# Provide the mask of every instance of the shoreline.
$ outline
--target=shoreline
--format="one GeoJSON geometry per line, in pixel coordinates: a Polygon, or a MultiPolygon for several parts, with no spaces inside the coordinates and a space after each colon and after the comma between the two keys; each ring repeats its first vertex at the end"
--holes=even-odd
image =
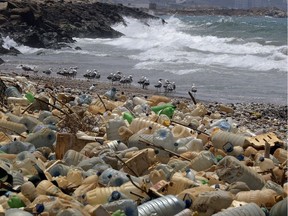
{"type": "MultiPolygon", "coordinates": [[[[227,106],[233,109],[234,113],[230,113],[220,112],[222,118],[231,117],[233,118],[239,127],[244,127],[253,132],[260,133],[273,132],[282,140],[287,141],[287,134],[288,130],[287,121],[287,105],[281,105],[265,103],[252,103],[248,102],[230,103],[225,104],[214,101],[204,101],[196,97],[197,103],[203,104],[213,114],[222,105],[227,106]]],[[[185,97],[179,97],[172,94],[168,95],[160,94],[157,91],[149,89],[148,90],[135,87],[136,86],[124,87],[118,84],[114,85],[100,81],[79,79],[60,77],[53,77],[33,75],[29,75],[28,80],[37,83],[37,92],[44,91],[45,88],[53,89],[55,92],[69,94],[76,97],[82,94],[90,95],[94,98],[97,98],[97,94],[102,95],[113,87],[117,89],[119,93],[124,93],[127,98],[132,98],[135,96],[148,98],[154,95],[160,95],[168,97],[175,102],[183,102],[192,105],[194,104],[192,100],[189,96],[185,97]],[[97,83],[95,90],[89,92],[89,88],[93,83],[97,83]]],[[[11,76],[11,75],[0,70],[0,76],[11,76]]],[[[19,74],[13,73],[14,76],[22,76],[19,74]]]]}

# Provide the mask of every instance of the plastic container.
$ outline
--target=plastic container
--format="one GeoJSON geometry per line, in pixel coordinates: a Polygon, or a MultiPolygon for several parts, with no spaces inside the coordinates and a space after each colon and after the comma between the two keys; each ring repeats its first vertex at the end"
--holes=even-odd
{"type": "Polygon", "coordinates": [[[63,157],[63,161],[64,161],[66,165],[70,166],[72,165],[77,166],[82,160],[87,159],[88,159],[88,157],[74,150],[71,149],[69,150],[65,153],[63,157]]]}
{"type": "Polygon", "coordinates": [[[127,143],[128,139],[133,135],[133,133],[129,128],[125,126],[121,126],[120,128],[119,126],[118,133],[121,141],[122,141],[126,143],[127,143]]]}
{"type": "Polygon", "coordinates": [[[118,140],[122,137],[120,137],[118,131],[119,127],[124,126],[126,126],[125,121],[121,118],[116,118],[114,119],[110,119],[106,125],[106,129],[107,139],[110,140],[118,140]]]}
{"type": "Polygon", "coordinates": [[[7,87],[5,91],[5,95],[8,97],[22,98],[22,95],[21,94],[16,87],[12,86],[8,87],[7,87]]]}
{"type": "Polygon", "coordinates": [[[191,216],[192,215],[192,211],[189,209],[185,209],[183,210],[177,214],[173,215],[176,216],[191,216]]]}
{"type": "Polygon", "coordinates": [[[254,203],[248,203],[250,204],[241,205],[243,206],[233,208],[229,208],[220,212],[212,215],[214,216],[240,216],[238,215],[245,216],[265,216],[265,214],[259,206],[254,203]]]}
{"type": "Polygon", "coordinates": [[[42,180],[37,186],[36,188],[37,194],[42,195],[50,195],[54,196],[67,200],[72,200],[72,197],[69,196],[64,193],[57,187],[51,182],[47,180],[42,180]]]}
{"type": "Polygon", "coordinates": [[[37,196],[37,192],[35,187],[33,183],[29,181],[25,182],[23,185],[22,183],[21,189],[21,193],[32,202],[33,202],[33,201],[37,196]]]}
{"type": "Polygon", "coordinates": [[[286,198],[280,201],[273,206],[270,211],[270,216],[286,216],[287,214],[287,196],[286,198]]]}
{"type": "Polygon", "coordinates": [[[121,210],[126,214],[124,215],[134,216],[138,216],[138,212],[136,203],[132,200],[128,199],[124,199],[120,200],[108,203],[101,205],[109,212],[114,212],[120,209],[121,210]]]}
{"type": "Polygon", "coordinates": [[[275,166],[272,160],[269,158],[260,157],[259,160],[260,161],[259,164],[260,169],[264,172],[266,171],[273,170],[275,166]]]}
{"type": "Polygon", "coordinates": [[[5,212],[5,216],[32,216],[34,215],[26,211],[20,209],[14,208],[10,208],[12,209],[7,209],[5,212]]]}
{"type": "Polygon", "coordinates": [[[179,147],[177,150],[178,154],[179,152],[180,154],[188,151],[199,152],[203,151],[204,149],[203,143],[201,139],[193,139],[184,146],[183,147],[179,147]]]}
{"type": "Polygon", "coordinates": [[[287,196],[287,195],[284,190],[283,187],[282,187],[278,184],[270,180],[268,180],[263,188],[264,189],[270,189],[274,190],[277,194],[284,197],[287,196]]]}
{"type": "Polygon", "coordinates": [[[174,105],[173,107],[167,107],[163,109],[158,112],[159,115],[165,115],[171,119],[173,115],[175,109],[174,105]]]}
{"type": "Polygon", "coordinates": [[[195,109],[192,110],[190,114],[193,116],[199,116],[203,117],[207,112],[207,111],[204,105],[200,103],[197,103],[195,109]]]}
{"type": "Polygon", "coordinates": [[[211,134],[211,140],[214,147],[216,148],[223,149],[221,150],[225,149],[225,145],[228,143],[230,143],[234,146],[240,146],[244,148],[248,147],[249,143],[246,139],[246,137],[241,135],[235,134],[229,132],[223,131],[219,129],[215,129],[211,134]]]}
{"type": "Polygon", "coordinates": [[[268,189],[264,189],[262,190],[256,190],[246,191],[242,191],[236,194],[235,199],[238,201],[240,201],[248,203],[256,203],[259,207],[264,206],[268,208],[272,207],[275,203],[276,205],[277,199],[276,201],[277,194],[274,190],[268,189]]]}
{"type": "Polygon", "coordinates": [[[238,160],[232,156],[226,156],[217,164],[216,173],[220,179],[225,181],[229,183],[231,183],[239,181],[245,182],[251,190],[255,190],[259,189],[259,190],[263,188],[265,184],[265,181],[262,176],[257,173],[257,172],[246,166],[238,160]]]}
{"type": "Polygon", "coordinates": [[[169,126],[171,122],[169,117],[165,114],[160,114],[157,120],[158,123],[164,126],[168,127],[169,126]]]}
{"type": "Polygon", "coordinates": [[[209,151],[201,151],[199,155],[191,161],[189,167],[194,170],[197,171],[203,171],[209,168],[213,165],[217,163],[217,161],[214,155],[209,151]]]}
{"type": "MultiPolygon", "coordinates": [[[[166,108],[170,108],[168,107],[173,108],[175,108],[175,106],[169,103],[165,104],[164,104],[156,106],[152,106],[151,109],[151,110],[157,114],[161,111],[166,108]]],[[[166,112],[170,113],[171,109],[167,110],[166,112]]],[[[166,113],[161,113],[164,114],[166,113]]]]}
{"type": "Polygon", "coordinates": [[[138,210],[139,216],[146,216],[156,214],[154,215],[161,216],[165,216],[178,214],[180,212],[185,209],[185,204],[183,201],[172,195],[167,195],[147,202],[139,206],[138,205],[138,210]]]}
{"type": "Polygon", "coordinates": [[[175,148],[175,144],[174,146],[175,140],[172,133],[171,132],[168,128],[161,128],[157,130],[153,133],[153,144],[157,146],[161,146],[165,148],[166,149],[170,150],[174,150],[175,148]]]}
{"type": "Polygon", "coordinates": [[[194,181],[189,179],[182,175],[182,173],[175,173],[172,177],[170,181],[170,183],[168,188],[167,193],[168,194],[176,195],[180,193],[184,190],[189,188],[196,187],[197,185],[194,181]]]}
{"type": "Polygon", "coordinates": [[[23,134],[22,133],[27,131],[28,130],[26,126],[24,124],[12,122],[10,121],[0,120],[0,124],[1,128],[8,129],[10,131],[14,131],[19,134],[23,134]]]}
{"type": "Polygon", "coordinates": [[[276,149],[273,155],[280,163],[285,163],[283,162],[287,161],[288,157],[288,151],[282,148],[277,148],[279,149],[276,149]]]}
{"type": "Polygon", "coordinates": [[[56,140],[56,134],[51,129],[47,128],[44,128],[39,131],[35,133],[29,135],[25,140],[25,142],[29,142],[33,144],[36,148],[44,147],[48,147],[51,149],[53,149],[53,144],[56,140]]]}
{"type": "Polygon", "coordinates": [[[129,125],[131,123],[134,118],[134,117],[131,113],[127,112],[124,112],[123,115],[123,119],[128,121],[129,125]]]}
{"type": "Polygon", "coordinates": [[[192,134],[192,130],[190,128],[180,125],[176,124],[171,130],[175,139],[183,138],[188,137],[190,137],[192,134]]]}
{"type": "Polygon", "coordinates": [[[19,123],[20,123],[26,126],[30,133],[31,132],[32,132],[34,127],[38,124],[40,124],[40,121],[37,119],[33,117],[29,116],[26,116],[22,117],[22,118],[19,123]]]}
{"type": "Polygon", "coordinates": [[[224,209],[228,208],[231,204],[233,200],[233,197],[231,193],[226,191],[218,190],[216,191],[211,191],[200,193],[193,202],[192,209],[197,212],[201,215],[211,215],[218,212],[222,209],[224,209]]]}
{"type": "Polygon", "coordinates": [[[124,183],[129,181],[128,177],[126,176],[127,174],[123,172],[116,170],[112,168],[107,168],[109,169],[104,170],[99,177],[98,182],[102,184],[103,185],[116,186],[120,186],[124,183]]]}
{"type": "Polygon", "coordinates": [[[153,132],[160,128],[164,128],[166,127],[158,123],[156,123],[152,121],[142,118],[134,118],[129,127],[130,130],[134,133],[136,133],[143,128],[152,127],[152,130],[153,132]]]}
{"type": "Polygon", "coordinates": [[[6,153],[11,154],[16,154],[20,153],[24,151],[28,151],[31,152],[35,151],[35,146],[30,143],[27,142],[15,141],[13,142],[12,142],[0,147],[0,150],[6,153]]]}
{"type": "Polygon", "coordinates": [[[143,98],[135,96],[135,98],[134,96],[132,100],[133,102],[133,103],[135,106],[138,105],[146,104],[147,102],[147,100],[143,98]]]}

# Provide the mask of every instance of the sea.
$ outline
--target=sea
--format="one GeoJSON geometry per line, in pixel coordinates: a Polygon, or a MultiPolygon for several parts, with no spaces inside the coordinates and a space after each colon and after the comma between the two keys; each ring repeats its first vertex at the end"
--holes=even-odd
{"type": "Polygon", "coordinates": [[[37,49],[17,44],[8,37],[4,38],[4,46],[8,48],[14,46],[23,53],[17,56],[0,56],[6,62],[0,66],[0,70],[11,70],[17,73],[23,73],[18,65],[22,64],[37,68],[39,76],[48,76],[40,72],[49,68],[56,72],[49,76],[57,76],[56,71],[66,68],[78,66],[77,79],[84,79],[83,75],[89,70],[97,69],[101,75],[100,81],[110,83],[107,76],[120,70],[126,76],[133,75],[133,86],[141,88],[137,82],[142,76],[147,77],[150,81],[149,89],[157,91],[154,85],[161,79],[176,83],[176,90],[167,94],[174,96],[189,97],[188,92],[193,84],[197,87],[197,91],[195,95],[196,99],[208,101],[215,101],[223,103],[237,103],[248,102],[287,105],[287,70],[288,66],[287,29],[287,18],[259,17],[195,16],[179,15],[175,14],[170,16],[160,16],[166,21],[166,25],[159,20],[141,20],[125,17],[126,27],[122,23],[111,27],[125,35],[119,38],[107,39],[75,38],[75,43],[69,44],[70,48],[64,48],[60,50],[37,49]],[[75,50],[78,46],[82,50],[75,50]]]}

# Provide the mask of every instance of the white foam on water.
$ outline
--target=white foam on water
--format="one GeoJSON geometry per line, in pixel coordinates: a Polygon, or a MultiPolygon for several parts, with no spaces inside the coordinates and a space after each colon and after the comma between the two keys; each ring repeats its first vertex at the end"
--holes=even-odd
{"type": "MultiPolygon", "coordinates": [[[[159,63],[161,63],[163,70],[170,70],[166,67],[169,65],[171,69],[170,72],[180,74],[184,72],[172,69],[184,63],[195,65],[195,67],[203,65],[212,67],[217,66],[220,68],[235,68],[242,70],[268,71],[273,70],[282,72],[287,70],[287,56],[283,55],[279,50],[279,46],[275,46],[267,44],[263,45],[256,42],[246,42],[238,38],[222,38],[214,36],[191,35],[181,30],[187,28],[191,28],[191,23],[188,25],[175,17],[171,17],[165,21],[169,22],[163,26],[160,20],[149,20],[145,23],[135,19],[129,18],[125,18],[127,26],[121,24],[114,26],[115,30],[122,32],[126,36],[111,40],[100,40],[104,44],[128,50],[135,50],[140,52],[138,54],[129,56],[130,58],[140,61],[134,68],[141,69],[160,69],[159,63]]],[[[233,22],[233,20],[228,18],[220,18],[217,22],[233,22]]],[[[93,42],[99,43],[99,40],[93,42]]]]}
{"type": "Polygon", "coordinates": [[[42,49],[33,48],[31,47],[17,44],[13,39],[12,39],[8,36],[1,38],[3,39],[3,43],[2,47],[6,48],[4,49],[9,49],[9,50],[13,47],[20,51],[23,54],[30,54],[35,53],[41,50],[44,50],[42,49]]]}

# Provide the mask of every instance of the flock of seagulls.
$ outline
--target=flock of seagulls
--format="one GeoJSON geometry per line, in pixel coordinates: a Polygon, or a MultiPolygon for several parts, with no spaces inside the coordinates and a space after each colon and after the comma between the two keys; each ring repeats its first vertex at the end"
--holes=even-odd
{"type": "MultiPolygon", "coordinates": [[[[131,75],[125,76],[122,72],[118,71],[116,73],[112,73],[107,76],[107,79],[112,82],[110,83],[113,85],[118,83],[119,84],[123,86],[131,86],[131,85],[133,81],[133,76],[131,75]]],[[[58,71],[54,72],[52,68],[42,71],[44,74],[49,75],[55,73],[62,76],[68,77],[75,78],[78,72],[78,68],[76,65],[75,67],[65,68],[59,68],[58,71]]],[[[164,80],[160,78],[156,84],[155,83],[154,87],[156,90],[161,92],[163,87],[164,93],[168,93],[175,92],[176,90],[176,86],[175,82],[172,82],[167,79],[164,80]]],[[[100,79],[101,75],[96,69],[92,69],[94,70],[87,70],[85,74],[82,76],[88,79],[100,79]]],[[[137,82],[141,88],[146,89],[147,89],[150,84],[150,80],[146,77],[142,76],[137,82]]],[[[26,65],[19,65],[19,67],[24,71],[37,73],[38,71],[36,69],[26,65]]],[[[197,91],[197,88],[193,82],[190,92],[195,96],[197,91]]],[[[89,89],[90,90],[94,90],[97,84],[93,84],[89,89]]]]}

